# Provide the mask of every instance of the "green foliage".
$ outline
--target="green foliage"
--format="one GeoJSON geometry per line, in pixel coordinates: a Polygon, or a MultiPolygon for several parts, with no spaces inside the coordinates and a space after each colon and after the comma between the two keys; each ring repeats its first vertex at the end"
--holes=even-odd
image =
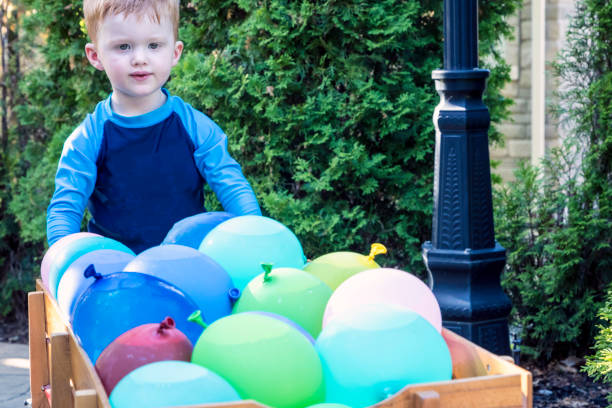
{"type": "Polygon", "coordinates": [[[599,208],[585,206],[586,193],[583,185],[576,182],[583,175],[572,168],[576,162],[575,155],[569,153],[567,147],[552,152],[540,169],[523,163],[516,173],[517,181],[510,183],[496,193],[496,217],[497,237],[501,244],[509,250],[506,271],[502,278],[502,284],[514,303],[514,319],[523,327],[523,349],[535,357],[548,357],[576,352],[584,352],[590,344],[594,320],[601,301],[601,294],[605,283],[610,281],[610,219],[602,218],[599,208]]]}
{"type": "Polygon", "coordinates": [[[561,148],[552,151],[538,168],[523,164],[516,174],[517,181],[500,190],[496,196],[496,223],[499,242],[510,251],[503,283],[513,300],[515,321],[524,327],[523,342],[527,351],[535,357],[546,357],[587,352],[594,335],[594,327],[606,288],[612,280],[612,205],[611,143],[612,139],[612,81],[609,37],[612,7],[605,1],[587,1],[578,2],[576,15],[568,32],[568,48],[561,52],[555,71],[564,84],[557,111],[571,133],[561,148]]]}
{"type": "MultiPolygon", "coordinates": [[[[594,348],[595,354],[587,357],[587,361],[583,371],[596,380],[601,381],[605,383],[612,384],[612,285],[607,293],[607,297],[605,305],[599,312],[599,316],[602,322],[598,326],[598,332],[595,338],[595,343],[594,348]]],[[[612,394],[607,397],[610,406],[612,406],[612,394]]]]}
{"type": "MultiPolygon", "coordinates": [[[[423,273],[420,245],[430,237],[434,146],[432,115],[438,101],[430,71],[441,67],[441,2],[426,2],[387,0],[374,3],[362,1],[309,1],[289,2],[272,0],[261,3],[221,1],[191,2],[184,14],[187,23],[180,33],[186,45],[186,54],[175,70],[170,86],[172,90],[216,120],[230,137],[231,148],[254,187],[266,214],[288,225],[299,237],[309,258],[337,250],[353,250],[365,254],[372,242],[382,242],[391,250],[383,262],[402,266],[417,273],[423,273]]],[[[509,31],[501,16],[513,11],[518,2],[503,2],[505,9],[489,4],[482,5],[484,51],[492,52],[501,32],[509,31]]],[[[499,89],[507,78],[507,67],[497,55],[489,59],[494,69],[487,95],[493,106],[491,111],[495,121],[500,119],[508,102],[499,96],[499,89]]]]}
{"type": "MultiPolygon", "coordinates": [[[[430,71],[442,67],[442,1],[358,0],[243,1],[209,0],[182,2],[180,35],[186,50],[168,85],[169,89],[209,115],[228,133],[230,148],[253,185],[265,213],[289,226],[299,237],[309,258],[339,249],[368,253],[371,242],[383,242],[391,252],[381,263],[400,266],[421,275],[424,271],[420,247],[431,236],[434,132],[431,115],[439,100],[430,71]]],[[[82,27],[80,1],[56,0],[22,0],[24,10],[32,11],[23,19],[21,49],[36,62],[19,83],[24,102],[17,108],[19,123],[10,152],[10,172],[0,180],[7,192],[8,217],[0,219],[0,232],[9,237],[7,251],[17,256],[14,263],[23,270],[39,262],[45,248],[45,213],[53,187],[53,177],[63,141],[72,130],[110,90],[105,75],[88,66],[83,50],[86,39],[82,27]]],[[[520,0],[482,3],[480,10],[481,65],[492,70],[485,97],[495,124],[505,116],[508,102],[499,93],[508,76],[508,68],[494,47],[510,31],[503,18],[515,10],[520,0]]],[[[21,284],[7,285],[17,274],[1,266],[0,280],[7,293],[4,300],[17,295],[21,284]]],[[[205,201],[209,209],[221,209],[210,193],[205,201]]],[[[499,134],[492,128],[491,139],[499,140],[499,134]]]]}
{"type": "Polygon", "coordinates": [[[54,177],[63,142],[72,130],[110,89],[103,75],[88,65],[83,51],[86,39],[81,27],[81,4],[64,1],[23,0],[21,6],[26,9],[37,11],[21,18],[22,34],[18,46],[22,57],[31,67],[18,83],[21,103],[14,108],[19,123],[10,130],[8,146],[2,153],[6,173],[2,175],[1,182],[5,211],[0,220],[0,232],[3,244],[0,248],[0,258],[8,261],[0,264],[0,315],[4,315],[14,309],[19,312],[25,309],[25,293],[33,288],[34,278],[39,275],[38,265],[46,248],[46,209],[54,187],[54,177]]]}

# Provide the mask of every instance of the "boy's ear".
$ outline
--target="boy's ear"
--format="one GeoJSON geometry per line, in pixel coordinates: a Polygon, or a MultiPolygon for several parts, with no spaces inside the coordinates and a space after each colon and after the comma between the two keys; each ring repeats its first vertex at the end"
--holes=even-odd
{"type": "Polygon", "coordinates": [[[175,66],[178,62],[182,53],[183,49],[184,46],[182,41],[176,41],[175,44],[172,61],[172,66],[175,66]]]}
{"type": "Polygon", "coordinates": [[[100,59],[95,46],[93,43],[89,43],[85,45],[85,50],[87,58],[92,66],[99,70],[103,71],[104,69],[102,62],[100,59]]]}

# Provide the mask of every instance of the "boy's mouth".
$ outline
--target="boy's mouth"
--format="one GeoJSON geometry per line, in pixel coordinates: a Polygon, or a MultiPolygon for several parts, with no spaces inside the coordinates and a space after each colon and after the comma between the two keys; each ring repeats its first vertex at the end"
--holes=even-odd
{"type": "Polygon", "coordinates": [[[135,73],[131,73],[130,76],[131,77],[137,80],[144,80],[148,78],[151,74],[152,73],[146,72],[133,72],[135,73]]]}

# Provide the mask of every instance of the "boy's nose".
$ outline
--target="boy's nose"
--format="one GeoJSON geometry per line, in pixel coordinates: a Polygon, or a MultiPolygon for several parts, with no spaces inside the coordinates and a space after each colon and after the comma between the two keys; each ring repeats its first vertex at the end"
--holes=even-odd
{"type": "Polygon", "coordinates": [[[138,47],[136,47],[132,55],[132,64],[135,65],[141,65],[146,63],[146,54],[142,48],[138,47]]]}

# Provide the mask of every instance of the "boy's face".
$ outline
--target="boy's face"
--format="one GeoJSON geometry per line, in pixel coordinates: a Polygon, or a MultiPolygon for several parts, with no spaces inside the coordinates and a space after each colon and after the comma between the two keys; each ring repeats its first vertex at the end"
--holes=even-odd
{"type": "Polygon", "coordinates": [[[100,25],[95,44],[86,44],[86,54],[91,64],[98,69],[105,71],[111,83],[113,90],[113,102],[138,103],[145,105],[155,99],[160,97],[162,87],[169,77],[171,69],[179,60],[183,47],[182,42],[175,40],[173,26],[169,19],[162,17],[159,24],[146,16],[120,14],[106,16],[100,25]]]}

